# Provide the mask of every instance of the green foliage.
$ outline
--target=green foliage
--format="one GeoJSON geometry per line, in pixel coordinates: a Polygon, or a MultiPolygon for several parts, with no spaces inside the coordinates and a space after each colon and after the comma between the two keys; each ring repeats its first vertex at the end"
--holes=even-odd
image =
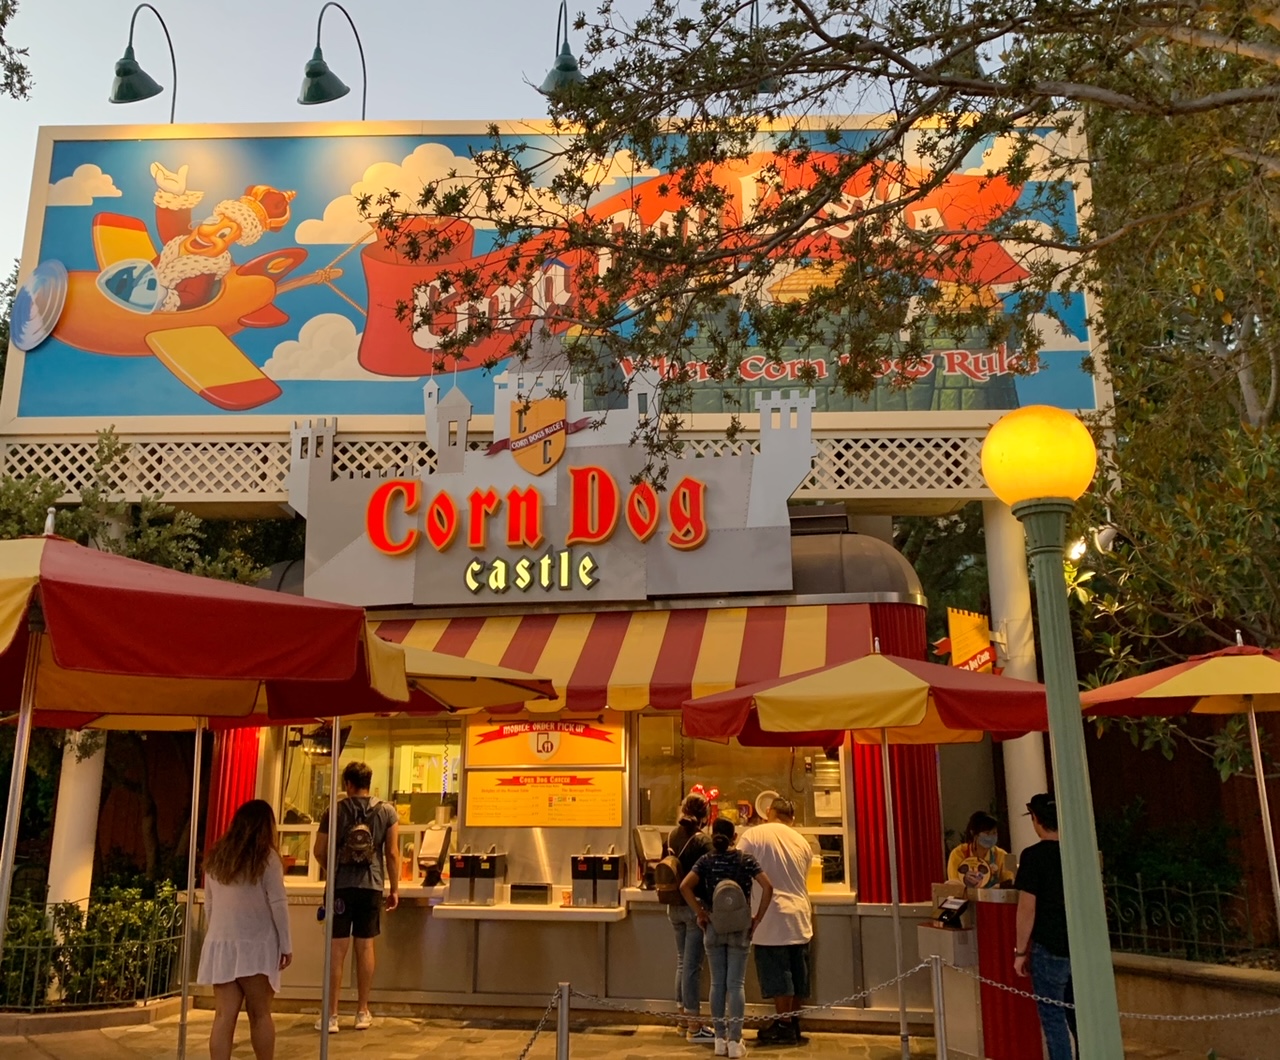
{"type": "Polygon", "coordinates": [[[948,635],[947,611],[948,607],[984,613],[988,606],[988,576],[980,502],[972,502],[956,514],[940,517],[912,516],[895,519],[895,546],[911,564],[919,577],[928,602],[927,634],[931,643],[948,635]]]}
{"type": "Polygon", "coordinates": [[[11,909],[0,972],[0,1008],[26,1009],[125,1004],[165,994],[171,989],[181,943],[181,914],[174,885],[165,883],[148,895],[140,888],[99,888],[94,891],[87,912],[75,903],[62,903],[46,909],[42,905],[21,903],[11,909]]]}
{"type": "Polygon", "coordinates": [[[6,95],[14,99],[27,99],[32,85],[28,61],[28,49],[11,44],[7,35],[11,24],[18,11],[18,0],[0,0],[0,95],[6,95]]]}
{"type": "Polygon", "coordinates": [[[1116,813],[1101,817],[1097,821],[1098,842],[1107,876],[1130,882],[1141,876],[1144,887],[1165,884],[1197,890],[1215,887],[1227,892],[1237,889],[1244,879],[1235,852],[1236,835],[1225,825],[1199,826],[1193,832],[1185,827],[1164,828],[1149,825],[1144,800],[1137,799],[1116,813]]]}

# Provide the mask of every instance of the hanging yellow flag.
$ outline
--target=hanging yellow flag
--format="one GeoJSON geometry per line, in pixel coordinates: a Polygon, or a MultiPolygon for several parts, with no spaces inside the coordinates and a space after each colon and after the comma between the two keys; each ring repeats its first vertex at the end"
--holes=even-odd
{"type": "Polygon", "coordinates": [[[988,618],[981,614],[949,608],[947,614],[952,665],[973,672],[992,673],[996,660],[996,653],[992,644],[988,618]]]}

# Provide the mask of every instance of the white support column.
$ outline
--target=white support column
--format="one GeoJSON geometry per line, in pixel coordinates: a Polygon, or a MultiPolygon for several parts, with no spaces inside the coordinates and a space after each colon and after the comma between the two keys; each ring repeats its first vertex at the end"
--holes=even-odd
{"type": "Polygon", "coordinates": [[[57,795],[48,880],[48,903],[75,902],[87,904],[91,888],[105,757],[105,733],[80,735],[73,733],[68,736],[64,750],[57,795]],[[87,738],[97,741],[97,749],[82,760],[78,760],[80,741],[87,738]]]}
{"type": "MultiPolygon", "coordinates": [[[[1027,557],[1024,530],[1008,506],[997,500],[983,501],[984,528],[988,566],[993,630],[1005,637],[1006,642],[1001,651],[1004,672],[1011,677],[1033,681],[1038,680],[1027,557]]],[[[1017,854],[1038,840],[1029,819],[1023,816],[1026,804],[1033,795],[1048,790],[1043,733],[1032,733],[1019,739],[1005,742],[1002,746],[1007,796],[1006,817],[1009,827],[1013,852],[1017,854]]]]}

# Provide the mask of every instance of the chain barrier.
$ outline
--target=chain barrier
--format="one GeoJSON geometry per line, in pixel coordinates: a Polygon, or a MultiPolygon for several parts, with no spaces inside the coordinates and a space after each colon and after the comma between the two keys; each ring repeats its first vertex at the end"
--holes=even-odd
{"type": "MultiPolygon", "coordinates": [[[[847,1005],[867,998],[874,993],[894,987],[931,966],[927,960],[887,981],[823,1005],[806,1006],[794,1011],[790,1015],[797,1017],[810,1015],[847,1005]]],[[[607,1009],[632,1014],[662,1017],[677,1024],[693,1017],[649,1007],[629,1004],[571,989],[571,995],[607,1009]]],[[[743,1015],[744,1024],[771,1024],[778,1018],[776,1013],[765,1015],[743,1015]]]]}
{"type": "MultiPolygon", "coordinates": [[[[1190,1015],[1177,1014],[1173,1015],[1164,1014],[1119,1012],[1120,1018],[1161,1022],[1184,1022],[1193,1023],[1266,1018],[1280,1016],[1280,1006],[1272,1008],[1229,1013],[1196,1014],[1190,1015]]],[[[1065,1009],[1075,1009],[1075,1005],[1064,1000],[1039,996],[1029,991],[990,979],[971,969],[957,966],[944,960],[944,966],[986,985],[1013,995],[1031,1000],[1035,1002],[1065,1009]]]]}
{"type": "Polygon", "coordinates": [[[543,1031],[551,1014],[557,1007],[559,1003],[559,990],[552,994],[547,1006],[535,1027],[531,1037],[518,1055],[517,1060],[526,1060],[539,1036],[543,1031]]]}

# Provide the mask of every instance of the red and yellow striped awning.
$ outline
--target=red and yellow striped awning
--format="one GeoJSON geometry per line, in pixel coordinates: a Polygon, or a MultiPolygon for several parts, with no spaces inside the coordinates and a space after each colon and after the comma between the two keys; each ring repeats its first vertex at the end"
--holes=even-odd
{"type": "Polygon", "coordinates": [[[872,622],[869,604],[700,608],[382,621],[375,626],[379,636],[394,642],[534,673],[552,680],[559,698],[490,709],[491,713],[622,710],[656,709],[677,710],[685,700],[858,657],[871,650],[872,622]]]}

